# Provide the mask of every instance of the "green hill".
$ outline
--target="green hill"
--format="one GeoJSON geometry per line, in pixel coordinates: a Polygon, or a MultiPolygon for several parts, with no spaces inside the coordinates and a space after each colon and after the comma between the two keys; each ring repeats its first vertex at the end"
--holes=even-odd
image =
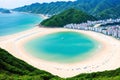
{"type": "Polygon", "coordinates": [[[86,13],[79,10],[73,9],[69,9],[65,11],[64,11],[61,13],[57,15],[52,16],[51,18],[47,19],[42,22],[41,21],[41,25],[49,27],[62,27],[67,24],[74,23],[78,23],[87,22],[89,20],[94,21],[92,20],[96,20],[96,18],[92,17],[94,16],[89,15],[86,13]]]}
{"type": "Polygon", "coordinates": [[[78,75],[74,77],[63,79],[65,78],[61,78],[53,75],[49,73],[35,68],[21,60],[18,59],[9,54],[8,52],[0,48],[0,80],[120,80],[120,68],[115,70],[100,72],[93,73],[83,74],[78,75]]]}
{"type": "Polygon", "coordinates": [[[54,76],[47,72],[40,70],[39,70],[35,68],[30,65],[29,65],[23,61],[16,58],[11,55],[6,51],[0,48],[0,80],[48,80],[54,78],[56,78],[56,76],[54,76]]]}

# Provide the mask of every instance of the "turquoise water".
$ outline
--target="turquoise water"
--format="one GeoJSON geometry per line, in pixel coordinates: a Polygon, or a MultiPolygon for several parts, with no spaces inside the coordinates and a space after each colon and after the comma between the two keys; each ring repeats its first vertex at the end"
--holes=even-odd
{"type": "Polygon", "coordinates": [[[28,29],[33,27],[38,24],[42,21],[42,19],[39,15],[33,14],[22,13],[14,12],[15,13],[7,14],[0,14],[0,36],[5,36],[11,34],[17,33],[28,29]]]}
{"type": "Polygon", "coordinates": [[[30,41],[26,42],[24,46],[26,51],[27,51],[32,55],[38,58],[43,59],[49,61],[64,63],[75,62],[83,60],[90,56],[93,53],[89,53],[95,50],[98,45],[98,43],[94,40],[85,35],[75,32],[59,32],[57,33],[50,34],[42,37],[39,37],[30,41]]]}

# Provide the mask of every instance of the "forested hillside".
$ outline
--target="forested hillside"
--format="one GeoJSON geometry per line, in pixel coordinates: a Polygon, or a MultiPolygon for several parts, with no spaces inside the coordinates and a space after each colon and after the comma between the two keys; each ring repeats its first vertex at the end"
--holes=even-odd
{"type": "Polygon", "coordinates": [[[0,80],[48,80],[54,78],[54,79],[57,78],[59,78],[47,72],[40,70],[39,70],[35,68],[30,65],[29,65],[23,61],[16,58],[11,55],[6,51],[0,48],[0,80]]]}
{"type": "MultiPolygon", "coordinates": [[[[104,17],[104,19],[112,18],[116,18],[120,17],[120,5],[118,5],[118,6],[107,9],[104,10],[98,14],[100,17],[104,17]]],[[[99,18],[99,17],[98,16],[98,18],[99,18]]]]}
{"type": "Polygon", "coordinates": [[[86,13],[76,9],[71,8],[71,9],[66,10],[61,13],[57,15],[52,16],[52,17],[41,22],[41,25],[49,27],[62,27],[67,24],[74,23],[78,23],[87,22],[88,20],[92,21],[97,20],[96,18],[90,15],[89,15],[86,13]]]}
{"type": "Polygon", "coordinates": [[[116,18],[117,15],[117,18],[120,17],[119,9],[118,9],[120,5],[120,0],[76,0],[78,1],[70,2],[71,1],[67,2],[62,2],[64,1],[58,2],[47,3],[39,4],[41,3],[36,3],[29,5],[21,7],[14,9],[13,10],[17,11],[30,12],[34,13],[47,14],[52,15],[57,14],[61,12],[70,8],[75,8],[81,10],[85,12],[87,12],[87,13],[99,18],[100,19],[112,18],[116,18]],[[116,13],[113,13],[113,9],[114,11],[116,13]]]}

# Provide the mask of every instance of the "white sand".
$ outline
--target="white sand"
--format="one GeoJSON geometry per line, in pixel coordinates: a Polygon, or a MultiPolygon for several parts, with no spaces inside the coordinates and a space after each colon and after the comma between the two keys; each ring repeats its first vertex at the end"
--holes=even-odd
{"type": "Polygon", "coordinates": [[[41,28],[35,27],[35,28],[16,34],[8,36],[0,37],[0,47],[8,51],[14,56],[22,60],[23,60],[28,63],[39,69],[47,71],[55,75],[66,78],[67,77],[71,77],[77,75],[81,73],[87,73],[100,71],[109,70],[115,69],[120,67],[120,41],[117,40],[113,38],[99,33],[88,31],[75,30],[59,28],[41,28]],[[23,44],[27,41],[28,41],[35,38],[39,36],[43,36],[50,33],[58,32],[60,31],[73,31],[82,33],[87,35],[95,39],[102,44],[102,47],[100,47],[100,50],[96,51],[96,54],[95,54],[91,57],[86,60],[80,62],[74,63],[63,64],[52,62],[46,61],[36,58],[32,56],[24,50],[23,44]]]}

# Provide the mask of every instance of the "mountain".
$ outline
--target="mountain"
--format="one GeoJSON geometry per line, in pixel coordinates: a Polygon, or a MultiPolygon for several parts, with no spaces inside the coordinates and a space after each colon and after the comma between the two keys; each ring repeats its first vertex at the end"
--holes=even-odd
{"type": "Polygon", "coordinates": [[[86,13],[76,9],[71,8],[71,9],[66,10],[61,13],[57,15],[52,16],[52,17],[41,22],[41,25],[49,27],[62,27],[66,25],[67,24],[74,23],[78,23],[87,22],[88,20],[93,21],[94,20],[98,20],[96,18],[90,15],[89,15],[86,13]]]}
{"type": "Polygon", "coordinates": [[[39,4],[41,3],[36,3],[29,5],[14,9],[12,9],[16,11],[29,12],[34,13],[47,14],[52,15],[57,14],[67,9],[72,6],[72,2],[67,2],[67,3],[62,1],[60,2],[55,2],[47,3],[39,4]]]}
{"type": "Polygon", "coordinates": [[[99,15],[99,19],[100,18],[104,17],[105,19],[112,18],[116,18],[120,17],[120,5],[118,6],[104,10],[97,15],[99,15]]]}
{"type": "MultiPolygon", "coordinates": [[[[116,14],[119,14],[116,12],[120,12],[116,9],[119,8],[116,6],[120,6],[120,0],[78,0],[71,2],[72,1],[66,2],[61,1],[57,2],[46,3],[40,4],[41,3],[36,3],[29,5],[28,5],[21,7],[13,9],[13,10],[17,11],[28,12],[34,13],[47,14],[52,15],[57,14],[65,10],[72,8],[78,9],[88,13],[89,14],[90,14],[101,19],[112,18],[116,18],[116,14]],[[108,16],[107,14],[108,12],[112,12],[113,8],[114,9],[116,13],[110,13],[108,16]],[[103,15],[106,14],[105,16],[103,15]]],[[[118,15],[117,18],[120,17],[120,15],[118,15]]]]}
{"type": "Polygon", "coordinates": [[[99,2],[98,6],[97,4],[93,11],[92,13],[94,13],[94,14],[105,10],[108,9],[115,7],[119,5],[120,5],[120,1],[118,0],[103,0],[99,1],[99,2]]]}
{"type": "Polygon", "coordinates": [[[49,73],[35,68],[21,60],[18,59],[11,55],[6,51],[0,48],[0,80],[120,80],[120,68],[115,70],[100,72],[93,73],[83,74],[78,75],[74,77],[63,79],[65,78],[61,78],[53,75],[49,73]]]}
{"type": "Polygon", "coordinates": [[[7,9],[0,8],[0,12],[3,13],[9,13],[11,12],[7,9]]]}

